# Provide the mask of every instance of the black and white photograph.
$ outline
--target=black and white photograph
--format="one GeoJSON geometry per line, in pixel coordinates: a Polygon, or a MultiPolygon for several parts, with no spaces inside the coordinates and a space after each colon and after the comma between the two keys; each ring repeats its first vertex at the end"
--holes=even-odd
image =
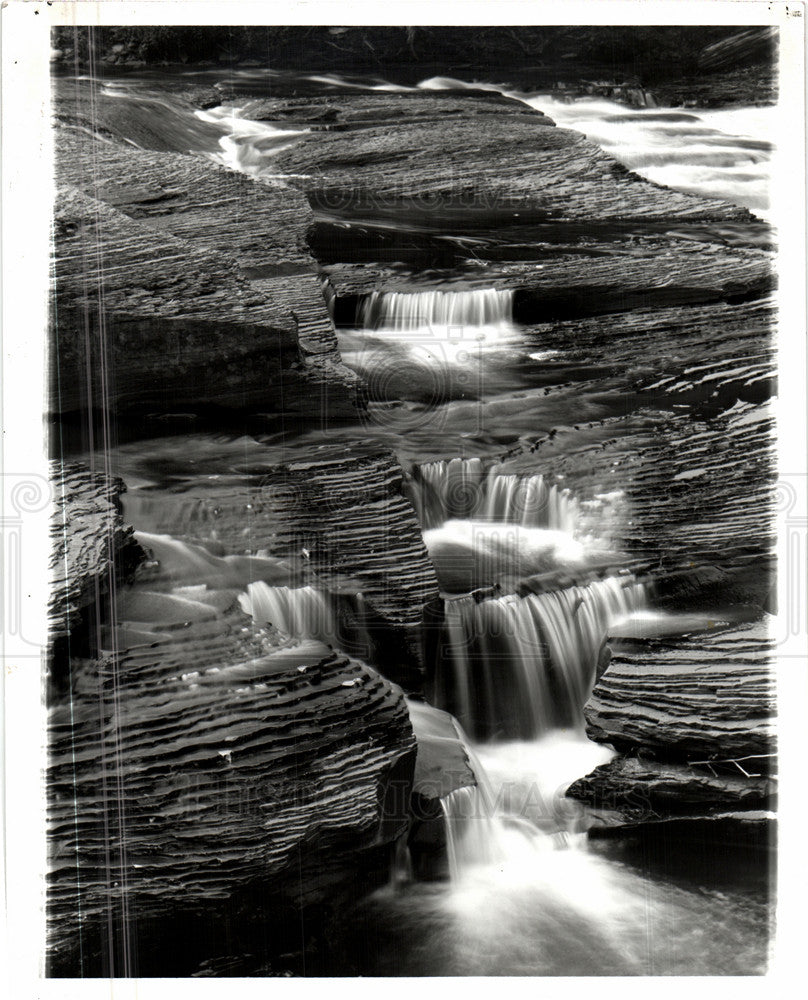
{"type": "Polygon", "coordinates": [[[166,981],[194,996],[194,979],[416,979],[468,977],[554,981],[684,976],[705,991],[779,976],[800,924],[784,904],[805,892],[801,820],[805,769],[788,736],[804,730],[806,621],[804,3],[589,3],[512,3],[389,10],[333,4],[76,3],[4,4],[4,426],[10,434],[3,475],[8,960],[37,962],[26,997],[81,996],[80,982],[166,981]]]}

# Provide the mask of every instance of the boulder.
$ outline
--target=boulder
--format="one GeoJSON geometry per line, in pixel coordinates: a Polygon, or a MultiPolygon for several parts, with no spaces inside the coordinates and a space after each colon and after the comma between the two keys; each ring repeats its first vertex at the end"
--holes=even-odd
{"type": "Polygon", "coordinates": [[[664,760],[734,760],[752,756],[766,759],[775,750],[775,724],[774,681],[771,664],[775,641],[771,633],[769,615],[752,622],[738,623],[708,632],[669,638],[627,639],[612,643],[612,660],[596,685],[584,709],[588,737],[596,741],[609,743],[618,749],[631,752],[648,748],[664,760]]]}
{"type": "MultiPolygon", "coordinates": [[[[212,942],[196,934],[220,935],[225,927],[246,942],[255,921],[273,929],[280,916],[300,929],[304,914],[328,903],[337,892],[353,896],[366,890],[363,862],[389,847],[408,827],[415,744],[403,695],[369,667],[313,641],[279,649],[273,635],[251,625],[232,598],[226,610],[176,623],[173,614],[152,615],[148,635],[127,649],[123,630],[112,637],[120,652],[98,661],[73,661],[71,692],[51,708],[49,719],[48,816],[50,867],[48,878],[49,961],[52,974],[72,976],[186,975],[211,952],[212,942]]],[[[263,941],[264,950],[283,950],[283,927],[276,941],[263,941]]]]}

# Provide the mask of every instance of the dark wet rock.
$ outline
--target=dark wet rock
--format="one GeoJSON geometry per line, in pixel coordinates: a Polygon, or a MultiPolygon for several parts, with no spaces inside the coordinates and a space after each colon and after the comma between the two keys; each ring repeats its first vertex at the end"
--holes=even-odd
{"type": "Polygon", "coordinates": [[[737,106],[768,106],[777,104],[779,93],[777,67],[772,63],[761,63],[756,65],[685,76],[653,85],[653,94],[661,106],[691,108],[713,108],[737,106]]]}
{"type": "MultiPolygon", "coordinates": [[[[619,396],[628,415],[560,427],[503,463],[503,471],[552,471],[584,504],[584,518],[593,517],[604,545],[628,554],[635,569],[653,581],[656,602],[681,608],[736,603],[770,609],[773,595],[776,483],[772,413],[768,403],[736,402],[716,415],[694,416],[686,403],[672,413],[641,409],[630,412],[648,396],[619,396]]],[[[721,378],[725,378],[730,402],[738,368],[752,377],[759,360],[767,367],[765,356],[748,364],[727,361],[707,363],[703,372],[715,374],[715,401],[720,405],[721,378]]],[[[649,352],[649,370],[644,382],[649,396],[661,366],[651,363],[661,355],[649,352]]],[[[692,371],[691,382],[699,379],[692,371]]]]}
{"type": "Polygon", "coordinates": [[[139,86],[133,91],[129,90],[128,81],[77,80],[57,77],[54,81],[52,109],[55,124],[78,130],[86,135],[124,144],[131,151],[138,148],[183,153],[189,150],[214,153],[219,147],[219,141],[225,130],[220,126],[195,119],[194,112],[198,108],[221,103],[221,96],[215,89],[196,86],[181,80],[176,86],[150,88],[139,86]]]}
{"type": "Polygon", "coordinates": [[[304,235],[312,216],[304,197],[280,182],[258,183],[196,156],[146,151],[90,137],[74,126],[57,129],[57,175],[61,186],[56,209],[54,322],[58,360],[52,371],[51,412],[64,414],[89,409],[147,413],[210,409],[311,413],[312,395],[332,414],[353,415],[364,403],[364,390],[355,374],[341,364],[333,327],[304,235]]]}
{"type": "Polygon", "coordinates": [[[480,89],[470,95],[468,91],[436,90],[344,94],[338,91],[331,95],[294,98],[281,97],[256,99],[245,103],[243,113],[246,118],[274,123],[285,123],[309,127],[316,131],[337,131],[341,132],[380,127],[389,123],[394,116],[401,125],[434,125],[436,121],[450,121],[464,115],[485,116],[494,114],[525,115],[541,121],[543,125],[554,126],[552,120],[522,103],[497,92],[480,89]]]}
{"type": "Polygon", "coordinates": [[[336,306],[347,325],[361,298],[375,291],[411,292],[432,287],[457,291],[482,287],[515,288],[513,315],[517,322],[533,324],[548,320],[576,317],[706,303],[735,302],[763,297],[775,286],[771,253],[754,247],[727,247],[715,242],[680,239],[662,234],[609,243],[587,242],[565,253],[563,247],[542,258],[539,268],[535,262],[494,262],[474,273],[455,273],[448,279],[439,272],[431,277],[415,276],[391,267],[362,264],[334,264],[323,267],[337,300],[347,300],[347,307],[336,306]]]}
{"type": "Polygon", "coordinates": [[[369,612],[369,627],[379,669],[407,688],[418,688],[425,659],[424,643],[429,641],[429,608],[438,601],[437,583],[413,508],[402,492],[402,470],[390,454],[375,452],[359,455],[335,448],[323,455],[282,465],[253,454],[254,474],[240,485],[206,485],[200,496],[193,487],[173,493],[150,490],[130,497],[139,527],[146,530],[222,547],[225,553],[242,554],[264,551],[271,556],[298,559],[335,591],[361,592],[369,612]]]}
{"type": "Polygon", "coordinates": [[[768,773],[769,758],[750,758],[736,765],[689,764],[621,755],[573,783],[566,792],[569,797],[584,802],[600,815],[604,810],[617,813],[612,822],[630,823],[650,822],[673,815],[689,815],[724,813],[733,810],[761,809],[770,805],[776,792],[776,781],[768,773]]]}
{"type": "Polygon", "coordinates": [[[87,610],[129,576],[145,555],[134,541],[131,527],[125,525],[119,497],[126,490],[123,482],[75,463],[64,464],[52,463],[51,470],[55,499],[52,521],[51,585],[49,611],[50,638],[52,642],[67,638],[83,621],[86,626],[87,610]]]}
{"type": "Polygon", "coordinates": [[[700,812],[685,815],[647,816],[641,819],[631,818],[620,812],[604,812],[595,814],[587,835],[593,841],[636,842],[643,851],[669,851],[672,843],[686,852],[694,847],[702,851],[709,844],[717,853],[719,859],[727,858],[728,852],[742,852],[742,857],[771,854],[777,847],[777,813],[763,809],[743,809],[735,811],[718,811],[707,814],[700,812]]]}
{"type": "MultiPolygon", "coordinates": [[[[151,621],[152,639],[100,661],[73,661],[71,693],[51,709],[49,720],[48,812],[50,859],[48,882],[49,960],[57,975],[137,975],[170,968],[189,974],[173,953],[194,950],[187,931],[212,933],[226,925],[248,946],[253,921],[277,934],[275,950],[281,950],[283,931],[274,929],[280,913],[299,928],[303,916],[338,893],[357,893],[363,859],[373,857],[407,830],[415,745],[403,695],[369,667],[314,642],[279,649],[271,635],[253,627],[232,601],[228,610],[182,626],[151,621]]],[[[201,936],[196,964],[212,952],[201,936]]]]}
{"type": "Polygon", "coordinates": [[[278,169],[301,176],[294,182],[304,189],[316,207],[324,211],[372,209],[378,216],[397,211],[412,219],[444,207],[455,207],[466,214],[503,218],[515,212],[529,211],[545,221],[666,220],[749,220],[749,211],[721,202],[674,191],[638,178],[577,132],[554,127],[549,119],[512,101],[508,107],[490,106],[476,95],[437,104],[431,95],[387,93],[381,95],[341,94],[313,103],[340,109],[356,123],[361,112],[370,110],[367,126],[342,132],[313,132],[277,155],[278,169]]]}
{"type": "Polygon", "coordinates": [[[470,764],[467,749],[459,735],[457,722],[450,714],[425,703],[410,700],[408,704],[410,716],[418,746],[413,787],[413,797],[418,800],[413,809],[416,818],[423,809],[430,815],[434,806],[440,811],[439,800],[458,788],[476,785],[476,779],[470,764]]]}
{"type": "Polygon", "coordinates": [[[531,325],[530,332],[548,351],[561,351],[572,361],[602,366],[609,375],[618,374],[625,379],[626,389],[647,393],[646,402],[658,407],[664,399],[671,406],[692,406],[697,412],[717,414],[738,402],[764,402],[776,390],[776,370],[773,334],[777,312],[771,296],[748,302],[631,311],[611,315],[606,325],[602,319],[571,320],[531,325]]]}
{"type": "MultiPolygon", "coordinates": [[[[754,622],[738,623],[721,629],[674,638],[624,639],[613,642],[611,662],[597,683],[584,709],[588,737],[627,752],[647,749],[664,760],[732,761],[754,755],[764,761],[775,749],[775,700],[771,662],[775,644],[768,615],[754,622]]],[[[754,759],[751,770],[759,770],[754,759]]]]}
{"type": "MultiPolygon", "coordinates": [[[[667,635],[651,621],[645,635],[618,627],[625,634],[610,638],[611,660],[584,708],[588,737],[615,746],[622,754],[572,784],[565,794],[584,803],[592,810],[592,834],[639,831],[644,837],[655,831],[663,835],[697,836],[700,829],[709,840],[726,830],[743,840],[764,841],[771,822],[766,811],[774,807],[777,794],[774,685],[771,667],[774,645],[768,617],[751,621],[701,623],[684,635],[667,635]]],[[[679,628],[686,626],[686,616],[679,616],[679,628]]]]}

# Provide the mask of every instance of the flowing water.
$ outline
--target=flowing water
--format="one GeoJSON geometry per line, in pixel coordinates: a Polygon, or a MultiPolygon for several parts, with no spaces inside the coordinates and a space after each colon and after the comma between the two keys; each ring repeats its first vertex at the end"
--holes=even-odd
{"type": "Polygon", "coordinates": [[[446,77],[434,77],[417,84],[422,89],[452,90],[473,88],[492,90],[522,102],[547,115],[561,127],[580,131],[626,166],[642,176],[657,183],[690,193],[721,199],[745,206],[762,218],[768,218],[770,174],[777,112],[774,106],[728,108],[715,110],[648,107],[628,108],[623,104],[600,98],[564,99],[564,95],[533,94],[503,85],[465,81],[446,77]]]}
{"type": "Polygon", "coordinates": [[[644,588],[630,578],[611,577],[580,588],[576,586],[541,594],[511,595],[479,601],[470,596],[447,601],[444,608],[450,656],[439,664],[435,684],[435,704],[454,713],[470,732],[490,739],[538,737],[558,727],[581,727],[581,711],[593,685],[599,657],[609,626],[644,603],[644,588]]]}
{"type": "MultiPolygon", "coordinates": [[[[628,845],[587,842],[588,812],[563,796],[568,783],[611,759],[611,750],[585,740],[581,711],[593,685],[607,632],[621,619],[640,629],[650,595],[620,562],[560,477],[503,471],[497,461],[505,446],[564,424],[618,414],[622,407],[580,389],[603,372],[563,347],[548,347],[513,320],[514,293],[498,287],[458,287],[456,275],[442,288],[419,289],[417,269],[397,288],[360,298],[353,322],[338,331],[344,361],[367,379],[371,398],[370,423],[319,433],[298,428],[247,440],[199,433],[120,446],[112,461],[128,483],[127,510],[152,561],[152,580],[179,596],[188,588],[234,588],[242,610],[289,642],[313,639],[373,657],[363,596],[345,580],[338,596],[310,576],[305,549],[291,560],[239,555],[194,536],[195,503],[244,478],[253,461],[283,461],[325,444],[364,440],[390,448],[415,465],[406,485],[443,590],[445,621],[431,688],[432,703],[453,713],[477,784],[452,791],[442,799],[448,880],[416,881],[405,846],[399,844],[390,883],[344,916],[338,934],[347,970],[364,975],[580,975],[747,974],[764,968],[768,922],[765,880],[727,861],[710,865],[705,845],[693,844],[681,859],[655,858],[628,845]],[[187,538],[159,533],[157,510],[168,495],[187,512],[187,538]],[[556,386],[553,398],[544,400],[543,386],[556,386]],[[340,615],[347,606],[351,624],[346,631],[340,615]]],[[[658,183],[737,202],[765,216],[772,108],[715,111],[633,110],[601,99],[566,102],[500,85],[434,77],[417,85],[423,89],[490,89],[514,97],[598,142],[624,164],[658,183]]],[[[250,119],[250,102],[184,113],[133,85],[116,84],[107,92],[170,118],[164,125],[181,146],[257,178],[277,177],[274,157],[309,131],[250,119]]],[[[416,89],[400,84],[314,74],[307,81],[326,92],[338,87],[384,91],[416,89]]],[[[378,235],[385,221],[339,220],[339,225],[378,235]]],[[[247,91],[260,75],[271,91],[272,73],[243,73],[247,91]]],[[[336,306],[326,281],[324,289],[333,316],[336,306]]]]}

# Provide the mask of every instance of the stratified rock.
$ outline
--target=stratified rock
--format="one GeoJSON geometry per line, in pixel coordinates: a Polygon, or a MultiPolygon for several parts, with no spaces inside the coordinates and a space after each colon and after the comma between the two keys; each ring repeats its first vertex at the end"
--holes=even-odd
{"type": "Polygon", "coordinates": [[[595,741],[610,743],[618,749],[631,752],[637,748],[651,748],[658,756],[669,759],[734,759],[773,753],[775,741],[774,680],[771,667],[774,645],[768,615],[756,621],[674,639],[624,639],[614,643],[611,661],[584,708],[588,736],[595,741]]]}
{"type": "Polygon", "coordinates": [[[704,303],[737,301],[765,296],[775,285],[771,254],[760,247],[724,247],[706,235],[703,241],[672,238],[669,234],[639,236],[616,245],[590,241],[567,253],[562,246],[554,254],[541,257],[541,268],[534,261],[494,263],[465,279],[448,284],[439,274],[426,281],[420,276],[402,275],[393,268],[359,264],[329,265],[323,269],[338,300],[352,302],[377,290],[413,293],[439,287],[443,290],[490,287],[515,289],[513,312],[515,321],[530,324],[549,320],[670,307],[704,303]]]}
{"type": "Polygon", "coordinates": [[[173,493],[150,490],[131,496],[137,510],[137,523],[141,529],[217,546],[229,553],[254,553],[261,551],[282,558],[299,557],[325,585],[337,591],[361,592],[370,615],[370,632],[376,643],[378,665],[385,675],[409,688],[420,686],[419,672],[424,666],[424,628],[428,607],[439,599],[437,582],[412,505],[402,494],[402,470],[390,453],[356,454],[334,448],[325,456],[279,465],[255,451],[251,458],[253,468],[260,469],[240,484],[205,483],[202,490],[192,481],[173,493]]]}
{"type": "MultiPolygon", "coordinates": [[[[646,340],[648,365],[642,372],[641,350],[630,363],[637,368],[633,386],[614,396],[630,414],[554,430],[502,465],[502,471],[553,472],[581,502],[602,543],[629,555],[635,571],[646,573],[654,582],[657,602],[702,607],[706,604],[749,603],[768,610],[772,596],[775,540],[774,517],[776,469],[772,412],[768,403],[741,402],[735,397],[767,396],[771,388],[768,350],[756,358],[754,344],[740,344],[741,358],[726,357],[696,364],[696,347],[689,348],[683,334],[683,355],[695,358],[692,366],[681,366],[680,361],[653,363],[657,356],[646,340]],[[652,398],[659,382],[660,405],[682,403],[675,413],[631,408],[652,398]],[[728,405],[725,411],[700,419],[687,412],[685,400],[704,407],[728,405]],[[662,374],[670,364],[671,376],[662,374]]],[[[617,358],[629,353],[616,341],[617,358]]]]}
{"type": "Polygon", "coordinates": [[[132,540],[132,529],[124,524],[119,498],[125,490],[124,483],[76,463],[62,464],[54,462],[50,465],[55,498],[51,527],[52,549],[51,562],[52,580],[49,609],[51,641],[66,637],[82,620],[82,613],[123,579],[142,555],[132,540]]]}
{"type": "Polygon", "coordinates": [[[88,135],[126,145],[131,150],[140,148],[164,151],[185,152],[191,149],[206,152],[215,152],[226,129],[218,124],[203,122],[194,116],[195,109],[221,103],[217,90],[192,85],[178,81],[167,89],[140,87],[130,90],[125,84],[116,86],[114,82],[102,83],[97,79],[82,80],[57,76],[53,81],[52,110],[55,122],[80,131],[88,135]]]}
{"type": "Polygon", "coordinates": [[[321,414],[353,414],[363,405],[364,391],[356,375],[341,364],[333,327],[304,233],[313,216],[304,196],[278,181],[258,183],[197,156],[139,150],[65,126],[56,130],[59,191],[56,216],[54,325],[58,363],[53,366],[50,411],[62,414],[89,408],[157,412],[222,408],[321,414]]]}
{"type": "MultiPolygon", "coordinates": [[[[364,207],[377,215],[403,210],[410,219],[444,208],[457,208],[467,215],[513,217],[513,213],[531,212],[536,220],[604,222],[621,219],[639,223],[666,220],[749,220],[748,210],[664,188],[632,174],[579,133],[555,127],[549,119],[514,101],[507,103],[478,96],[441,98],[421,93],[346,94],[306,99],[306,115],[316,106],[336,110],[336,123],[344,120],[349,130],[313,132],[276,156],[279,170],[298,177],[295,181],[321,210],[337,212],[364,207]]],[[[277,113],[281,114],[283,101],[277,101],[277,113]]]]}
{"type": "Polygon", "coordinates": [[[298,912],[324,900],[340,881],[350,885],[364,852],[392,842],[406,830],[415,746],[403,694],[366,666],[315,642],[275,649],[272,635],[253,628],[234,602],[222,613],[209,605],[202,594],[195,622],[176,621],[176,608],[148,626],[150,638],[102,662],[74,662],[72,694],[51,710],[49,725],[48,813],[50,857],[48,884],[49,951],[52,970],[61,975],[132,975],[149,968],[151,949],[163,947],[167,926],[182,950],[188,946],[175,926],[187,914],[220,928],[287,905],[298,912]]]}
{"type": "Polygon", "coordinates": [[[768,773],[768,758],[748,759],[738,765],[699,765],[625,756],[621,755],[571,784],[566,793],[570,797],[584,802],[598,812],[605,810],[616,811],[621,821],[635,823],[651,821],[670,815],[712,813],[761,808],[771,801],[776,791],[776,782],[768,773]]]}

